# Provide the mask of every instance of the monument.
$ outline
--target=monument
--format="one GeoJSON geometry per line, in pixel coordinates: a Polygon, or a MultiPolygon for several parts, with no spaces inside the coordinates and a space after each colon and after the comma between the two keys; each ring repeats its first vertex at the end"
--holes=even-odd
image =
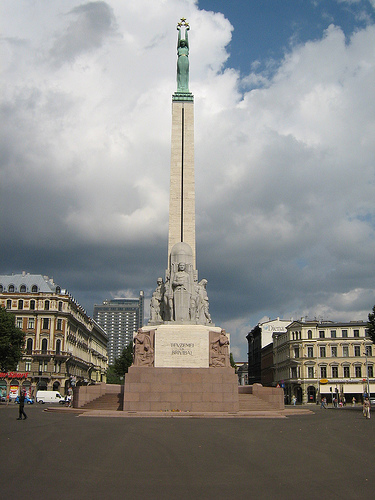
{"type": "Polygon", "coordinates": [[[189,45],[188,34],[191,27],[183,17],[177,25],[178,36],[177,47],[177,90],[172,97],[172,121],[168,255],[168,263],[164,278],[157,278],[157,286],[151,298],[150,311],[150,320],[147,326],[140,329],[134,339],[134,362],[125,378],[124,399],[124,410],[143,411],[169,411],[177,409],[183,411],[238,411],[238,395],[237,378],[229,360],[229,337],[223,329],[214,325],[210,317],[206,278],[199,281],[196,263],[195,217],[194,129],[194,96],[189,90],[189,45]]]}

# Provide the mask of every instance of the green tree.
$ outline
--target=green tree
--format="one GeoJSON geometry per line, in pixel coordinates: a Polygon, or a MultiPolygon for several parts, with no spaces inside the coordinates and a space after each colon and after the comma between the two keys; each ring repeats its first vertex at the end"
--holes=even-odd
{"type": "Polygon", "coordinates": [[[232,352],[230,354],[230,363],[231,367],[235,368],[235,373],[237,373],[237,367],[234,360],[232,352]]]}
{"type": "Polygon", "coordinates": [[[24,349],[25,337],[25,333],[19,328],[15,327],[15,318],[14,314],[7,312],[4,307],[0,306],[0,367],[1,371],[6,372],[16,369],[17,364],[22,357],[24,349]]]}
{"type": "Polygon", "coordinates": [[[372,313],[369,313],[368,318],[368,329],[369,337],[370,335],[372,341],[375,343],[375,306],[374,304],[372,311],[372,313]]]}
{"type": "Polygon", "coordinates": [[[133,342],[130,342],[123,350],[119,358],[116,358],[114,364],[109,366],[107,373],[107,383],[111,384],[116,384],[123,383],[124,374],[128,372],[128,368],[132,365],[133,361],[133,342]]]}

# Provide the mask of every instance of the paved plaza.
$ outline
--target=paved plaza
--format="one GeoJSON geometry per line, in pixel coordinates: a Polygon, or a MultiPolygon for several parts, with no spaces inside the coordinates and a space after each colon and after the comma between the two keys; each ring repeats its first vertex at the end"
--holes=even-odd
{"type": "Polygon", "coordinates": [[[375,451],[375,414],[371,420],[364,419],[360,408],[329,409],[325,410],[313,405],[312,413],[272,419],[204,418],[121,418],[80,416],[74,413],[45,412],[45,406],[35,405],[24,408],[29,417],[26,421],[17,421],[18,409],[14,403],[7,406],[3,403],[0,407],[2,470],[0,487],[2,498],[55,499],[225,499],[244,498],[311,499],[319,497],[349,499],[372,498],[375,491],[374,465],[375,451]]]}

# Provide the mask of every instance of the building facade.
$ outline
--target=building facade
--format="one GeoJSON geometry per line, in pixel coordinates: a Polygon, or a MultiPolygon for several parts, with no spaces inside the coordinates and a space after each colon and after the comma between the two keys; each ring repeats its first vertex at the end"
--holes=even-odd
{"type": "Polygon", "coordinates": [[[286,332],[286,328],[291,322],[291,320],[278,319],[262,321],[248,333],[246,337],[248,344],[248,384],[261,383],[264,385],[270,385],[270,375],[265,366],[262,367],[262,350],[273,343],[273,334],[276,333],[286,332]]]}
{"type": "Polygon", "coordinates": [[[100,305],[94,305],[94,311],[93,315],[95,320],[104,330],[108,336],[108,361],[111,366],[114,363],[115,359],[119,357],[124,349],[133,339],[133,335],[143,326],[144,316],[144,292],[140,291],[139,298],[118,298],[110,300],[106,300],[100,305]]]}
{"type": "Polygon", "coordinates": [[[373,344],[367,333],[367,323],[362,321],[342,322],[294,321],[287,328],[285,333],[275,333],[273,337],[274,377],[274,383],[284,387],[287,404],[294,395],[299,403],[313,403],[319,401],[322,397],[326,397],[328,402],[337,401],[351,402],[354,398],[358,401],[362,401],[364,394],[369,392],[373,394],[375,390],[374,367],[375,361],[373,344]]]}
{"type": "Polygon", "coordinates": [[[23,273],[11,275],[0,275],[0,304],[15,315],[16,325],[25,332],[25,353],[15,372],[0,374],[0,393],[15,394],[21,386],[30,394],[36,394],[36,390],[59,390],[64,396],[70,386],[106,381],[106,373],[108,365],[107,354],[107,336],[103,329],[92,320],[72,296],[46,276],[23,273]]]}

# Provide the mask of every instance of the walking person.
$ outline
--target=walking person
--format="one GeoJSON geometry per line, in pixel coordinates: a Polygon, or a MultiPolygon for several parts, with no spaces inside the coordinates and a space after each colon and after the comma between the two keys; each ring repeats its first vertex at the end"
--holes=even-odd
{"type": "Polygon", "coordinates": [[[364,417],[370,419],[370,402],[368,397],[366,397],[363,404],[363,413],[364,417]]]}
{"type": "Polygon", "coordinates": [[[21,389],[21,393],[19,397],[19,418],[18,416],[17,420],[22,420],[22,414],[25,420],[26,418],[27,420],[27,416],[24,411],[25,397],[25,391],[21,389]]]}

